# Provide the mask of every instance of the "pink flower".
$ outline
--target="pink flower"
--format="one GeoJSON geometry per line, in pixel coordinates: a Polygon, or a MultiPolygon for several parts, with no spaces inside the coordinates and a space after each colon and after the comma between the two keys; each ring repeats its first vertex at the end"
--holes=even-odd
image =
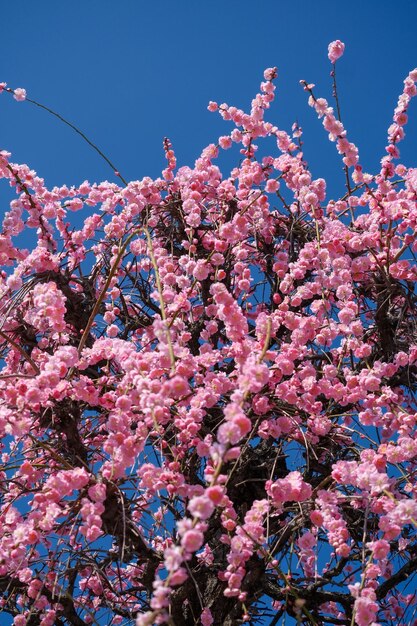
{"type": "Polygon", "coordinates": [[[278,191],[280,186],[279,182],[274,179],[269,179],[266,184],[265,187],[265,191],[268,193],[274,193],[278,191]]]}
{"type": "Polygon", "coordinates": [[[242,438],[240,426],[232,421],[227,421],[220,425],[217,432],[217,440],[222,444],[236,444],[242,438]]]}
{"type": "Polygon", "coordinates": [[[179,569],[172,573],[171,572],[170,582],[171,586],[176,586],[182,584],[186,579],[187,581],[188,575],[187,570],[184,568],[179,568],[179,569]]]}
{"type": "Polygon", "coordinates": [[[334,63],[343,55],[345,47],[345,44],[339,40],[334,40],[336,41],[331,42],[328,47],[328,57],[331,62],[334,63]]]}
{"type": "Polygon", "coordinates": [[[191,499],[188,505],[188,509],[193,516],[197,518],[205,520],[209,518],[212,514],[214,510],[214,504],[211,499],[204,495],[202,496],[196,496],[191,499]]]}
{"type": "Polygon", "coordinates": [[[190,392],[190,388],[186,379],[180,375],[176,375],[164,384],[164,391],[165,389],[168,395],[176,399],[186,395],[190,392]]]}
{"type": "Polygon", "coordinates": [[[204,536],[202,532],[196,529],[191,529],[186,531],[182,539],[181,543],[184,549],[188,552],[194,552],[198,550],[202,545],[204,540],[204,536]]]}
{"type": "Polygon", "coordinates": [[[114,324],[113,324],[109,326],[108,325],[106,332],[107,336],[112,337],[116,337],[119,331],[118,327],[114,324]]]}
{"type": "Polygon", "coordinates": [[[310,549],[316,545],[316,538],[311,532],[307,531],[299,538],[297,542],[300,548],[304,550],[310,549]]]}
{"type": "Polygon", "coordinates": [[[214,486],[210,487],[206,490],[206,494],[215,505],[219,505],[224,497],[225,490],[223,486],[217,485],[214,486]]]}
{"type": "Polygon", "coordinates": [[[211,265],[205,260],[200,259],[202,260],[198,260],[196,265],[193,271],[193,276],[198,280],[205,280],[209,275],[212,269],[211,265]]]}
{"type": "Polygon", "coordinates": [[[95,541],[101,534],[102,536],[102,531],[100,527],[94,524],[93,524],[87,528],[85,533],[86,537],[87,540],[91,542],[95,541]]]}
{"type": "Polygon", "coordinates": [[[200,618],[200,619],[202,626],[211,626],[214,622],[214,618],[213,620],[212,614],[209,608],[205,608],[202,612],[200,618]]]}
{"type": "Polygon", "coordinates": [[[269,81],[275,79],[278,75],[278,71],[277,67],[272,67],[274,68],[269,68],[265,69],[264,74],[264,78],[269,81]]]}
{"type": "Polygon", "coordinates": [[[14,99],[18,101],[24,101],[26,98],[26,90],[22,88],[18,88],[14,90],[14,99]]]}
{"type": "Polygon", "coordinates": [[[227,149],[231,147],[232,143],[232,139],[228,136],[221,136],[219,139],[219,144],[222,149],[227,149]]]}
{"type": "Polygon", "coordinates": [[[301,473],[297,471],[293,471],[288,474],[286,478],[279,479],[273,483],[270,481],[266,482],[267,492],[276,504],[289,501],[303,501],[307,500],[311,497],[312,491],[311,486],[303,481],[301,473]]]}
{"type": "Polygon", "coordinates": [[[378,605],[375,601],[368,597],[362,595],[362,596],[356,599],[354,604],[355,614],[355,621],[358,626],[370,626],[375,620],[376,614],[378,610],[378,605]]]}
{"type": "Polygon", "coordinates": [[[390,544],[385,540],[381,539],[374,542],[368,543],[367,546],[371,549],[373,553],[373,557],[378,560],[386,558],[390,550],[390,544]]]}
{"type": "Polygon", "coordinates": [[[106,496],[106,485],[103,483],[97,483],[94,485],[88,488],[88,494],[92,501],[97,502],[102,502],[105,500],[106,496]]]}

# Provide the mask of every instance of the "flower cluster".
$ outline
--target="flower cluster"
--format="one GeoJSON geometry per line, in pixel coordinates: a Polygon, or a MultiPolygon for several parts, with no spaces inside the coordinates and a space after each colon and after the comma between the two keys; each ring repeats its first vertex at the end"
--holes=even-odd
{"type": "MultiPolygon", "coordinates": [[[[388,133],[387,153],[375,174],[363,173],[357,146],[350,141],[336,106],[313,93],[314,85],[302,80],[309,101],[341,158],[346,184],[336,199],[328,199],[325,178],[314,178],[303,154],[302,128],[296,123],[288,133],[265,119],[274,99],[277,68],[268,68],[248,110],[210,101],[208,108],[228,122],[230,130],[204,149],[193,166],[177,166],[177,157],[168,138],[163,144],[167,165],[160,178],[113,182],[51,187],[26,165],[12,163],[10,152],[0,151],[0,177],[15,191],[0,232],[0,338],[2,354],[0,375],[1,491],[0,574],[1,606],[16,626],[94,623],[94,617],[109,624],[203,624],[263,623],[267,615],[277,624],[284,612],[303,623],[409,624],[413,618],[412,602],[403,585],[416,574],[417,531],[416,444],[417,334],[416,278],[417,170],[398,162],[409,106],[416,93],[417,69],[407,75],[388,133]],[[238,165],[224,175],[215,161],[223,150],[236,151],[238,165]],[[269,138],[270,154],[263,152],[263,138],[269,138]],[[30,249],[20,247],[23,234],[30,249]]],[[[345,50],[339,39],[328,46],[336,97],[335,65],[345,50]]],[[[0,83],[0,91],[23,102],[27,93],[0,83]]]]}

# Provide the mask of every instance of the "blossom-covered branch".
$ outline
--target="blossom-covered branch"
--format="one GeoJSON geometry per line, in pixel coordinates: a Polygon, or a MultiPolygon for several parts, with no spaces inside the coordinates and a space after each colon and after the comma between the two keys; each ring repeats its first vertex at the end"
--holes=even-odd
{"type": "MultiPolygon", "coordinates": [[[[0,176],[16,191],[0,233],[0,341],[2,352],[0,379],[0,426],[2,445],[0,520],[0,608],[18,626],[83,626],[87,624],[194,625],[277,624],[287,616],[300,624],[362,626],[414,623],[415,596],[407,582],[415,575],[417,554],[416,427],[417,352],[415,280],[416,276],[417,170],[397,162],[410,100],[416,94],[417,69],[408,74],[388,134],[387,152],[377,173],[365,174],[337,110],[313,92],[314,85],[301,81],[345,167],[348,182],[336,199],[327,198],[325,178],[314,178],[303,155],[302,129],[296,124],[289,133],[264,119],[274,99],[277,68],[268,68],[249,111],[211,101],[208,110],[219,113],[232,129],[206,148],[192,167],[179,166],[171,141],[163,140],[167,166],[160,178],[128,181],[122,186],[109,182],[50,188],[28,165],[13,163],[7,150],[0,151],[0,176]],[[216,161],[220,151],[237,147],[239,165],[223,176],[216,161]],[[268,136],[277,142],[273,154],[263,154],[261,141],[268,136]]],[[[328,47],[333,68],[345,49],[338,40],[328,47]]],[[[1,84],[1,90],[24,102],[27,92],[1,84]]]]}

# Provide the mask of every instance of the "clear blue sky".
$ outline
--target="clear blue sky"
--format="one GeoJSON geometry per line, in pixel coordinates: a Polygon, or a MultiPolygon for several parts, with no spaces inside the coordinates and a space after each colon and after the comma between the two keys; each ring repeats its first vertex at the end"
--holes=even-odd
{"type": "MultiPolygon", "coordinates": [[[[343,184],[339,161],[298,82],[301,78],[316,83],[316,94],[331,99],[327,44],[339,37],[346,43],[345,55],[337,66],[343,118],[351,139],[359,145],[365,168],[374,169],[383,153],[387,129],[405,75],[417,65],[417,1],[403,0],[398,5],[390,0],[341,1],[311,0],[106,0],[38,1],[0,2],[1,41],[0,81],[7,81],[11,87],[25,87],[32,98],[50,106],[84,130],[115,163],[126,179],[138,179],[146,175],[158,176],[165,163],[161,145],[164,135],[171,138],[180,164],[191,164],[204,146],[232,128],[205,108],[210,99],[247,108],[260,82],[264,67],[277,65],[279,69],[278,96],[267,118],[287,130],[296,118],[305,130],[305,150],[315,176],[327,176],[332,190],[343,184]]],[[[26,103],[18,103],[4,93],[0,98],[0,146],[12,151],[14,160],[28,163],[51,185],[113,179],[111,170],[79,137],[46,113],[26,103]]],[[[413,102],[404,153],[406,164],[412,164],[417,128],[417,104],[413,102]]]]}

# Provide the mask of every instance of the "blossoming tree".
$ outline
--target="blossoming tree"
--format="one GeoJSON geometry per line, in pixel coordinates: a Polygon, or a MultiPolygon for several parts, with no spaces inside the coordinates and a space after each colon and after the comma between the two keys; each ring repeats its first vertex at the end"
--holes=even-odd
{"type": "MultiPolygon", "coordinates": [[[[0,426],[2,438],[0,532],[0,609],[15,626],[150,624],[190,625],[281,624],[342,625],[417,624],[414,575],[417,568],[416,406],[417,342],[416,328],[417,170],[400,165],[398,143],[403,139],[409,101],[416,94],[417,68],[405,79],[379,172],[363,173],[356,146],[350,142],[340,119],[337,92],[335,110],[303,80],[307,96],[344,163],[347,184],[336,200],[326,199],[325,179],[314,179],[303,156],[300,127],[288,134],[263,118],[274,97],[277,68],[269,68],[248,113],[226,104],[208,104],[233,126],[231,132],[206,148],[193,166],[178,168],[171,144],[164,140],[167,167],[157,180],[121,181],[49,188],[27,165],[13,163],[7,150],[0,153],[0,173],[15,191],[0,234],[1,345],[0,426]],[[241,163],[224,177],[215,162],[219,152],[234,144],[240,146],[241,163]],[[276,138],[276,153],[258,158],[258,146],[264,137],[276,138]],[[33,238],[31,249],[22,249],[22,233],[33,238]],[[70,221],[75,210],[84,219],[70,221]]],[[[328,47],[333,66],[345,49],[339,40],[328,47]]],[[[26,92],[1,85],[1,89],[24,101],[26,92]]]]}

